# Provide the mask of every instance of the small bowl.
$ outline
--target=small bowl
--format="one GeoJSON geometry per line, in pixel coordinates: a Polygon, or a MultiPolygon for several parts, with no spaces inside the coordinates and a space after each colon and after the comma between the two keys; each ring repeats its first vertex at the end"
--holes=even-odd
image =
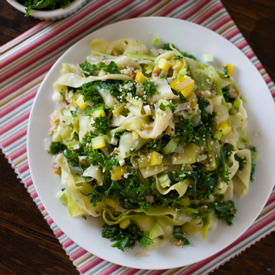
{"type": "MultiPolygon", "coordinates": [[[[31,16],[37,18],[41,20],[58,20],[68,16],[72,14],[82,7],[86,4],[87,0],[74,0],[68,7],[59,9],[46,11],[38,10],[31,10],[30,15],[31,16]]],[[[26,8],[25,6],[14,0],[7,0],[8,3],[18,10],[24,13],[26,8]]]]}

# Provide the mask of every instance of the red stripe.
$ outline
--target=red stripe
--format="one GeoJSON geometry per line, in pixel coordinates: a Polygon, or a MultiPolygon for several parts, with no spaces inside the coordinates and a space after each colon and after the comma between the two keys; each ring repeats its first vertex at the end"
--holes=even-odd
{"type": "Polygon", "coordinates": [[[25,153],[26,153],[26,147],[25,146],[19,150],[11,155],[10,155],[9,159],[12,161],[21,155],[25,153]]]}
{"type": "Polygon", "coordinates": [[[84,273],[88,271],[90,269],[98,264],[103,261],[103,260],[97,257],[95,258],[91,261],[88,262],[85,266],[78,269],[80,273],[84,273]]]}
{"type": "Polygon", "coordinates": [[[123,273],[123,275],[131,275],[139,271],[139,269],[131,269],[123,273]]]}
{"type": "Polygon", "coordinates": [[[38,205],[40,206],[38,207],[40,211],[44,211],[45,209],[45,207],[41,204],[42,205],[38,205]]]}
{"type": "Polygon", "coordinates": [[[0,47],[0,51],[1,53],[2,49],[8,46],[10,45],[8,44],[13,44],[17,42],[20,38],[25,36],[34,31],[42,26],[47,22],[44,21],[42,22],[41,22],[37,24],[31,28],[15,38],[9,41],[0,47]]]}
{"type": "Polygon", "coordinates": [[[168,7],[163,11],[162,11],[156,15],[160,16],[166,16],[172,11],[173,11],[181,5],[185,4],[185,3],[189,1],[187,0],[180,0],[182,1],[177,1],[173,4],[168,7]]]}
{"type": "Polygon", "coordinates": [[[79,249],[79,250],[70,256],[70,259],[73,261],[77,259],[86,253],[88,252],[82,248],[79,249]]]}
{"type": "Polygon", "coordinates": [[[100,275],[109,275],[115,271],[116,270],[120,268],[120,266],[118,265],[111,264],[113,265],[105,271],[100,273],[100,275]]]}
{"type": "Polygon", "coordinates": [[[190,267],[184,274],[184,275],[188,275],[191,274],[205,265],[228,250],[242,242],[242,241],[256,232],[274,220],[274,217],[275,215],[270,215],[270,217],[268,217],[259,223],[257,224],[258,223],[255,224],[246,231],[243,235],[230,245],[224,249],[212,256],[198,263],[191,266],[190,267]]]}
{"type": "Polygon", "coordinates": [[[103,0],[101,1],[97,1],[87,9],[86,9],[82,12],[68,21],[66,23],[55,29],[53,27],[53,31],[48,33],[38,40],[32,43],[28,46],[14,54],[3,62],[1,67],[3,67],[17,59],[23,55],[29,52],[43,43],[48,41],[49,39],[58,34],[75,23],[76,22],[87,15],[96,10],[103,5],[109,1],[107,0],[103,0]]]}
{"type": "Polygon", "coordinates": [[[28,61],[16,67],[16,68],[0,78],[0,82],[4,80],[5,80],[11,76],[14,76],[17,72],[22,70],[27,66],[31,64],[32,64],[48,54],[51,53],[61,46],[64,46],[64,44],[70,42],[76,37],[88,29],[101,21],[107,17],[123,8],[129,4],[131,4],[132,0],[128,0],[123,2],[119,5],[112,9],[102,13],[99,17],[96,17],[87,24],[83,26],[79,29],[69,35],[68,35],[62,40],[47,48],[45,51],[41,52],[32,59],[28,59],[28,61]]]}
{"type": "Polygon", "coordinates": [[[22,173],[27,170],[29,169],[29,168],[28,164],[25,164],[25,165],[19,168],[18,167],[18,172],[21,173],[22,173]]]}
{"type": "Polygon", "coordinates": [[[1,147],[6,147],[10,145],[12,143],[19,139],[27,134],[27,130],[26,128],[24,129],[15,135],[11,138],[7,140],[1,144],[3,146],[1,147]]]}
{"type": "Polygon", "coordinates": [[[143,6],[131,13],[124,17],[122,18],[125,19],[129,19],[127,18],[135,17],[140,14],[150,9],[158,3],[159,3],[159,0],[155,0],[151,1],[147,4],[143,6]]]}
{"type": "Polygon", "coordinates": [[[255,56],[254,52],[251,50],[247,53],[246,52],[246,56],[251,59],[251,58],[255,56]]]}
{"type": "Polygon", "coordinates": [[[163,270],[159,270],[152,272],[152,275],[158,275],[163,274],[163,272],[167,271],[167,269],[165,270],[164,268],[163,270]]]}
{"type": "Polygon", "coordinates": [[[54,222],[51,218],[47,218],[46,220],[49,225],[50,225],[54,222]]]}
{"type": "Polygon", "coordinates": [[[4,92],[0,94],[0,100],[4,98],[15,91],[27,84],[44,73],[46,73],[51,67],[54,63],[55,62],[53,62],[40,69],[40,70],[26,78],[20,82],[8,89],[4,92]]]}
{"type": "Polygon", "coordinates": [[[16,108],[28,101],[34,97],[35,97],[36,93],[38,89],[36,89],[36,90],[29,94],[28,94],[24,97],[11,104],[2,111],[0,113],[0,118],[12,111],[16,108]]]}
{"type": "Polygon", "coordinates": [[[0,130],[0,134],[2,134],[8,131],[12,128],[14,127],[25,120],[28,119],[28,118],[30,114],[30,112],[27,113],[21,116],[15,120],[10,123],[5,127],[0,130]]]}
{"type": "Polygon", "coordinates": [[[229,17],[228,15],[220,21],[210,27],[210,30],[211,28],[214,32],[215,31],[221,27],[223,25],[232,20],[231,17],[229,17]]]}
{"type": "Polygon", "coordinates": [[[220,2],[219,4],[212,8],[206,13],[197,20],[196,19],[195,23],[200,24],[211,16],[216,13],[222,9],[223,9],[223,6],[220,2]]]}
{"type": "Polygon", "coordinates": [[[30,194],[33,199],[35,199],[38,195],[36,191],[34,191],[30,194]]]}
{"type": "Polygon", "coordinates": [[[260,63],[256,65],[255,65],[258,70],[259,70],[263,69],[263,65],[260,63]]]}
{"type": "Polygon", "coordinates": [[[181,16],[180,17],[180,18],[185,20],[193,15],[203,7],[203,6],[207,4],[212,0],[206,0],[202,1],[198,1],[198,3],[200,3],[200,4],[193,6],[195,7],[190,10],[186,12],[181,16]]]}
{"type": "Polygon", "coordinates": [[[248,46],[248,44],[246,40],[242,41],[240,42],[242,43],[237,44],[237,46],[241,51],[244,47],[248,46]]]}
{"type": "Polygon", "coordinates": [[[25,186],[28,187],[32,185],[33,183],[31,179],[27,181],[26,180],[25,186]]]}
{"type": "Polygon", "coordinates": [[[62,244],[63,248],[66,248],[75,243],[70,239],[69,239],[62,244]]]}
{"type": "Polygon", "coordinates": [[[58,238],[63,235],[64,235],[64,232],[60,230],[58,230],[55,234],[56,237],[58,238]]]}
{"type": "Polygon", "coordinates": [[[236,35],[240,33],[239,29],[235,27],[235,28],[225,35],[224,37],[228,39],[229,40],[236,35]]]}

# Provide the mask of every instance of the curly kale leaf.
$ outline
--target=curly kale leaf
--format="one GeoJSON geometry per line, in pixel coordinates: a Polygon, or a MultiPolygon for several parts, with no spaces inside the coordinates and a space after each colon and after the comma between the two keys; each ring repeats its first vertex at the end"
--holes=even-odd
{"type": "Polygon", "coordinates": [[[225,221],[228,225],[232,225],[232,221],[234,218],[237,211],[235,207],[234,202],[231,200],[227,201],[219,202],[216,202],[209,205],[214,208],[217,215],[218,219],[225,221]]]}
{"type": "Polygon", "coordinates": [[[157,90],[155,83],[152,81],[148,81],[147,79],[144,83],[144,91],[147,96],[152,96],[159,93],[157,90]]]}
{"type": "Polygon", "coordinates": [[[79,64],[80,67],[82,71],[85,76],[96,75],[97,75],[100,70],[113,74],[118,74],[121,72],[119,72],[117,64],[113,61],[112,61],[108,64],[103,63],[105,62],[100,62],[97,64],[90,64],[86,59],[83,63],[79,64]]]}
{"type": "Polygon", "coordinates": [[[59,142],[51,142],[50,146],[49,147],[49,153],[55,155],[53,154],[57,154],[61,152],[67,148],[66,145],[63,144],[59,142]]]}
{"type": "Polygon", "coordinates": [[[115,243],[111,247],[116,247],[121,250],[124,251],[126,247],[131,248],[133,248],[136,244],[136,242],[139,242],[145,247],[153,243],[153,240],[144,235],[143,231],[140,230],[137,225],[132,222],[131,223],[126,229],[121,229],[119,225],[118,224],[114,225],[112,225],[104,224],[102,232],[102,237],[107,238],[112,240],[110,241],[115,243]]]}
{"type": "Polygon", "coordinates": [[[107,131],[110,125],[110,122],[108,118],[104,117],[96,117],[94,121],[94,123],[92,123],[92,125],[95,129],[96,132],[102,134],[106,134],[107,131]]]}
{"type": "MultiPolygon", "coordinates": [[[[172,50],[175,49],[181,54],[182,54],[182,56],[190,58],[196,60],[196,58],[192,55],[186,52],[183,52],[177,48],[174,44],[169,43],[165,43],[163,47],[163,49],[168,50],[174,51],[172,50]]],[[[175,56],[177,57],[178,60],[179,58],[179,56],[175,56]]]]}
{"type": "Polygon", "coordinates": [[[182,227],[183,226],[174,226],[173,229],[173,235],[176,240],[180,241],[185,245],[191,244],[190,243],[190,241],[186,238],[186,234],[183,232],[182,227]]]}

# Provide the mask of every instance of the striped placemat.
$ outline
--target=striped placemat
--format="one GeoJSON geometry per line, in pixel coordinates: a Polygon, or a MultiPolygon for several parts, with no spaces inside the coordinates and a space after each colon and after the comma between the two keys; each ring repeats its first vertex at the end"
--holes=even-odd
{"type": "Polygon", "coordinates": [[[98,274],[102,275],[113,274],[186,274],[206,274],[215,269],[222,264],[241,252],[274,229],[274,211],[275,192],[274,190],[261,214],[253,225],[236,241],[219,253],[196,264],[175,269],[154,271],[131,269],[107,262],[87,252],[72,241],[58,228],[41,203],[31,179],[26,154],[26,136],[28,120],[33,100],[41,82],[47,72],[60,55],[69,47],[89,33],[105,25],[119,20],[141,16],[166,16],[179,18],[197,23],[217,32],[229,40],[243,51],[260,72],[265,80],[274,98],[275,96],[275,88],[274,84],[242,35],[219,0],[118,0],[114,1],[102,0],[93,0],[72,16],[57,22],[42,22],[0,48],[1,59],[0,66],[1,71],[0,78],[1,87],[0,98],[0,146],[12,166],[23,183],[73,263],[81,274],[98,274]]]}

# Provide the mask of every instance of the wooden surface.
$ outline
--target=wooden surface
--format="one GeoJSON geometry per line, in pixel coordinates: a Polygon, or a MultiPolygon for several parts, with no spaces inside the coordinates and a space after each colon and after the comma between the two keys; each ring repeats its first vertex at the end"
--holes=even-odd
{"type": "MultiPolygon", "coordinates": [[[[79,274],[68,258],[22,184],[17,178],[13,170],[0,152],[0,175],[1,175],[0,196],[0,274],[79,274]]],[[[228,10],[233,19],[240,29],[272,78],[275,82],[275,0],[222,0],[223,3],[228,10]]],[[[271,274],[275,274],[275,234],[273,233],[246,250],[246,251],[231,260],[212,273],[213,275],[250,274],[260,275],[271,274]]],[[[24,18],[23,14],[17,11],[7,4],[5,0],[0,0],[0,45],[12,39],[40,21],[30,18],[24,18]]]]}

